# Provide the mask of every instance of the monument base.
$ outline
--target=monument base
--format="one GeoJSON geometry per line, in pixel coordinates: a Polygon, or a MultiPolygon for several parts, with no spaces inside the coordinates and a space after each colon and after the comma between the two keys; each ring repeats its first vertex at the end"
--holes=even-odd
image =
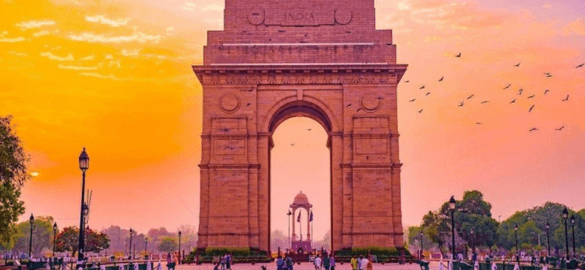
{"type": "Polygon", "coordinates": [[[291,246],[291,250],[297,253],[297,254],[301,254],[307,252],[309,252],[309,254],[312,250],[310,241],[292,241],[291,246]]]}

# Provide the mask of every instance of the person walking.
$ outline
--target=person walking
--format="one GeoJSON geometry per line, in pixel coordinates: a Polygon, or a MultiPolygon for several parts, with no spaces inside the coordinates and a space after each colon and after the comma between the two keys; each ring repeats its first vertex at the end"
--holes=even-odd
{"type": "Polygon", "coordinates": [[[281,255],[278,255],[276,262],[277,270],[285,270],[285,263],[281,255]]]}
{"type": "Polygon", "coordinates": [[[367,270],[367,266],[369,262],[369,260],[368,259],[363,257],[363,255],[359,257],[361,258],[360,265],[360,270],[367,270]]]}
{"type": "Polygon", "coordinates": [[[333,255],[331,255],[330,258],[330,270],[335,270],[335,260],[333,255]]]}
{"type": "Polygon", "coordinates": [[[361,266],[361,262],[363,258],[363,255],[360,255],[357,259],[357,268],[358,270],[362,269],[361,266]]]}
{"type": "Polygon", "coordinates": [[[221,270],[225,270],[226,262],[226,254],[224,254],[224,255],[220,257],[221,269],[221,270]]]}
{"type": "Polygon", "coordinates": [[[226,268],[227,270],[231,270],[231,260],[232,258],[230,253],[229,253],[225,255],[226,257],[226,268]]]}
{"type": "Polygon", "coordinates": [[[352,270],[358,270],[358,260],[355,255],[352,255],[352,257],[350,261],[351,267],[352,265],[352,270]]]}
{"type": "Polygon", "coordinates": [[[286,265],[287,266],[286,269],[289,270],[293,270],[294,260],[287,254],[285,259],[286,265]]]}
{"type": "Polygon", "coordinates": [[[330,270],[330,258],[328,254],[325,254],[324,257],[323,262],[323,266],[324,270],[330,270]]]}
{"type": "Polygon", "coordinates": [[[317,256],[314,261],[315,270],[321,270],[322,260],[320,257],[321,256],[317,256]]]}
{"type": "Polygon", "coordinates": [[[371,255],[368,255],[368,259],[366,267],[367,270],[373,270],[373,264],[372,262],[373,260],[371,255]]]}

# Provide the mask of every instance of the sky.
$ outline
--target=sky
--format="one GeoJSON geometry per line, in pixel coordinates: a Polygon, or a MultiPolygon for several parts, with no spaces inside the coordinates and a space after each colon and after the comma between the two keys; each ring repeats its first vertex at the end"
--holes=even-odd
{"type": "MultiPolygon", "coordinates": [[[[30,214],[54,216],[60,227],[78,224],[81,180],[77,157],[85,146],[91,159],[86,188],[94,190],[89,225],[101,229],[113,224],[146,233],[149,228],[166,227],[172,231],[184,224],[198,226],[199,178],[202,88],[190,67],[202,63],[202,49],[206,41],[206,30],[222,30],[224,1],[220,0],[92,0],[0,0],[0,115],[13,115],[17,131],[31,157],[29,169],[40,173],[22,188],[27,213],[20,218],[25,220],[30,214]]],[[[426,212],[435,210],[453,194],[459,200],[465,190],[479,189],[493,206],[493,216],[503,220],[518,211],[552,201],[577,209],[585,208],[585,172],[585,68],[575,68],[585,61],[585,4],[582,0],[560,1],[515,1],[493,0],[458,1],[438,0],[400,0],[396,1],[375,1],[377,29],[392,29],[398,50],[398,63],[410,65],[398,89],[400,146],[403,225],[418,225],[426,212]]],[[[315,238],[321,239],[330,226],[329,206],[329,169],[325,130],[312,120],[300,118],[287,120],[274,133],[272,217],[272,228],[287,231],[286,212],[295,195],[302,190],[315,206],[315,238]]]]}

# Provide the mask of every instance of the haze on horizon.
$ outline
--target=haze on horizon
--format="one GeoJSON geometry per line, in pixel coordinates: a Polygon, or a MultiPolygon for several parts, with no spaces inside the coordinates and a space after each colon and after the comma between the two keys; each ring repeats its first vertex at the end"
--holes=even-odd
{"type": "MultiPolygon", "coordinates": [[[[86,186],[94,191],[90,226],[99,229],[115,225],[145,233],[151,228],[164,227],[173,232],[182,224],[198,226],[201,116],[201,87],[189,66],[202,63],[202,49],[206,41],[206,30],[222,30],[223,0],[173,0],[165,1],[131,0],[110,1],[54,0],[20,1],[0,0],[0,115],[12,114],[20,136],[32,158],[30,168],[40,174],[24,186],[23,197],[27,211],[20,219],[27,219],[30,214],[54,216],[60,227],[78,225],[81,174],[76,163],[82,147],[86,147],[91,159],[86,186]]],[[[580,210],[585,204],[583,179],[585,172],[585,91],[585,68],[575,68],[585,61],[585,8],[580,0],[514,2],[499,0],[450,1],[446,0],[400,0],[396,1],[376,1],[377,29],[392,29],[400,63],[409,64],[408,70],[399,87],[399,119],[403,226],[418,225],[426,212],[435,210],[452,195],[459,199],[465,190],[478,189],[493,206],[492,213],[503,220],[514,213],[552,200],[580,210]],[[534,103],[538,104],[530,114],[527,109],[534,103]],[[526,91],[520,98],[516,92],[521,88],[526,91]],[[527,94],[536,94],[534,101],[526,98],[527,94]],[[514,98],[518,98],[517,104],[508,104],[514,98]],[[465,99],[465,107],[456,106],[465,99]],[[527,132],[537,126],[539,132],[527,132]],[[545,97],[544,89],[552,90],[545,97]],[[476,99],[466,100],[473,93],[476,99]],[[560,101],[570,94],[569,101],[560,101]],[[461,51],[462,58],[453,57],[461,51]]],[[[278,169],[284,172],[311,173],[315,177],[328,179],[328,152],[318,135],[302,141],[319,147],[282,148],[281,157],[295,156],[317,158],[306,162],[281,162],[278,169]],[[327,175],[317,176],[324,169],[327,175]]],[[[319,206],[319,218],[331,219],[327,215],[328,196],[321,196],[329,180],[317,180],[315,184],[295,183],[281,198],[271,197],[272,204],[286,207],[300,190],[308,194],[310,202],[319,206]]],[[[300,118],[287,121],[276,131],[283,143],[305,138],[307,126],[318,132],[324,131],[314,121],[300,118]]],[[[273,180],[286,189],[299,178],[297,174],[285,174],[273,180]]],[[[330,226],[330,222],[315,223],[315,239],[321,239],[330,226]]],[[[273,220],[273,228],[287,233],[286,221],[273,220]]]]}

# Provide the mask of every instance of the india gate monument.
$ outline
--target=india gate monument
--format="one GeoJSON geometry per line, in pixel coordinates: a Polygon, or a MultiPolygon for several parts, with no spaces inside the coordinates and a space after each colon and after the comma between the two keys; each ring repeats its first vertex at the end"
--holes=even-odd
{"type": "Polygon", "coordinates": [[[202,159],[200,165],[200,216],[198,248],[215,247],[249,247],[270,251],[270,184],[272,136],[279,124],[292,117],[305,117],[313,119],[322,125],[328,134],[327,146],[330,150],[331,244],[332,251],[350,247],[375,246],[398,247],[403,246],[399,146],[397,115],[397,86],[408,66],[396,63],[396,45],[392,43],[392,30],[375,30],[374,0],[225,0],[224,31],[208,31],[203,64],[192,67],[203,88],[202,159]]]}

